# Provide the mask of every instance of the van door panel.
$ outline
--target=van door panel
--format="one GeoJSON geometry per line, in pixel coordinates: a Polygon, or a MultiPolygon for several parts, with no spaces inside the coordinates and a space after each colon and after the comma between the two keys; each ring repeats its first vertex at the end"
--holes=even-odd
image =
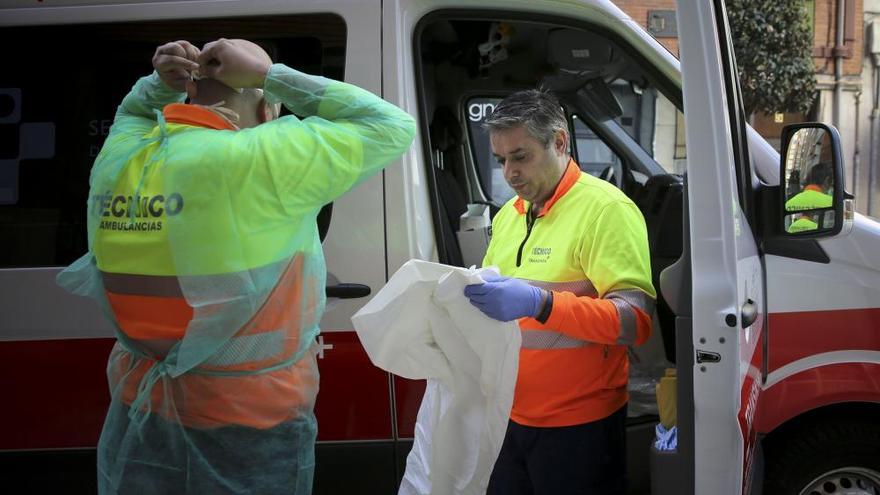
{"type": "Polygon", "coordinates": [[[760,396],[764,301],[763,269],[751,228],[740,204],[740,186],[737,181],[737,166],[744,167],[735,156],[748,157],[748,151],[733,147],[744,145],[746,138],[731,117],[738,111],[736,73],[731,57],[721,56],[728,47],[722,1],[678,0],[678,7],[685,116],[689,164],[688,188],[693,279],[693,345],[697,351],[717,353],[720,361],[697,363],[693,370],[695,417],[695,493],[741,494],[749,485],[755,441],[754,417],[760,396]],[[760,316],[750,325],[742,329],[743,311],[753,309],[760,316]],[[731,464],[731,455],[742,462],[731,464]]]}

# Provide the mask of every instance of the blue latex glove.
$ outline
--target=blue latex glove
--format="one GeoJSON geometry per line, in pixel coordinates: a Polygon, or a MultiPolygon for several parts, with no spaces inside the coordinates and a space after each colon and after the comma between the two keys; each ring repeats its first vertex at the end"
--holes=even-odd
{"type": "Polygon", "coordinates": [[[500,321],[510,321],[525,317],[534,317],[540,312],[543,295],[543,290],[517,279],[504,277],[498,277],[487,273],[483,275],[485,283],[465,286],[464,295],[469,298],[470,302],[490,318],[500,321]]]}
{"type": "Polygon", "coordinates": [[[677,449],[677,426],[672,426],[668,431],[663,425],[658,423],[655,427],[655,436],[654,445],[657,450],[662,451],[671,451],[677,449]]]}

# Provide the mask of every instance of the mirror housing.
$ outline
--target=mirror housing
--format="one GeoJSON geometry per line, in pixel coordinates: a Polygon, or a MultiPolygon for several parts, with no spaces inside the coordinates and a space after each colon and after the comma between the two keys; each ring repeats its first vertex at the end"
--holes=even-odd
{"type": "Polygon", "coordinates": [[[834,127],[820,123],[803,123],[784,126],[782,133],[782,152],[780,156],[780,167],[779,208],[776,215],[780,235],[787,238],[814,238],[835,236],[841,232],[846,221],[844,204],[850,198],[845,192],[843,159],[839,133],[834,127]]]}

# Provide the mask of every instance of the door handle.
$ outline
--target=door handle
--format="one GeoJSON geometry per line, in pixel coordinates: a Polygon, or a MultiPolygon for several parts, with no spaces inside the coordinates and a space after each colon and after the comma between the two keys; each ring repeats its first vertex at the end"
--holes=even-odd
{"type": "Polygon", "coordinates": [[[372,289],[368,286],[363,284],[349,283],[340,283],[335,285],[327,286],[325,290],[326,297],[345,299],[363,298],[370,295],[372,289]]]}
{"type": "Polygon", "coordinates": [[[698,348],[696,351],[696,360],[698,364],[707,363],[718,363],[721,359],[721,355],[718,353],[700,350],[698,348]]]}
{"type": "Polygon", "coordinates": [[[757,305],[753,300],[749,299],[743,304],[741,311],[741,327],[744,329],[749,327],[756,321],[758,313],[757,312],[757,305]]]}

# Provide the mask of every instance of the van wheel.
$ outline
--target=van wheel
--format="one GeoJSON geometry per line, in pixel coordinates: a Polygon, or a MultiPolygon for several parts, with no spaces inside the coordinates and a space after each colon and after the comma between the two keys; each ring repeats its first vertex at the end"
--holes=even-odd
{"type": "Polygon", "coordinates": [[[837,422],[811,423],[808,427],[789,432],[782,438],[772,439],[766,450],[766,472],[763,494],[786,495],[880,495],[880,425],[862,420],[848,420],[837,422]]]}

